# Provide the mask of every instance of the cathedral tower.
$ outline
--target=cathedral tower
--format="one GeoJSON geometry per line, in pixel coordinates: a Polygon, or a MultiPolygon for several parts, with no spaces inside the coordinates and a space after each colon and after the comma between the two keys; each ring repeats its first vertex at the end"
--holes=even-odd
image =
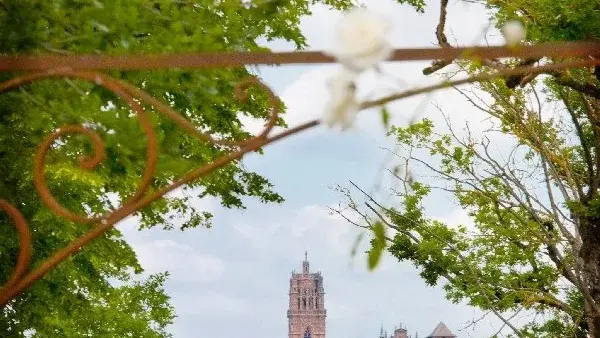
{"type": "Polygon", "coordinates": [[[305,253],[305,259],[302,265],[302,273],[293,272],[290,280],[288,317],[289,323],[289,338],[325,338],[325,325],[326,311],[324,305],[324,297],[323,278],[320,272],[310,273],[307,253],[305,253]]]}

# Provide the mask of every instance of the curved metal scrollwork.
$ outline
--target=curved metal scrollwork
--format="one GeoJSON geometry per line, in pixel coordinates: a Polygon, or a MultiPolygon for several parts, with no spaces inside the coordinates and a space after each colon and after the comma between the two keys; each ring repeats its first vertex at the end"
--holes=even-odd
{"type": "MultiPolygon", "coordinates": [[[[82,242],[66,248],[70,253],[100,235],[115,223],[170,191],[238,158],[249,152],[257,149],[265,143],[270,132],[277,122],[281,109],[280,101],[271,89],[255,77],[248,78],[238,83],[235,88],[235,97],[242,101],[247,99],[247,91],[250,86],[257,86],[267,93],[271,105],[267,123],[260,134],[243,141],[231,141],[223,139],[216,139],[209,135],[201,132],[164,102],[159,101],[143,90],[103,74],[91,72],[75,72],[69,69],[57,69],[49,71],[31,74],[0,84],[0,93],[13,89],[27,83],[47,78],[66,77],[86,80],[106,88],[128,104],[135,113],[146,136],[147,147],[146,164],[141,181],[133,195],[116,210],[97,216],[90,217],[73,212],[60,204],[51,192],[44,175],[44,166],[46,155],[56,140],[66,135],[75,134],[85,135],[93,142],[93,155],[81,158],[79,164],[83,169],[94,170],[106,157],[105,146],[101,137],[92,129],[77,125],[68,125],[61,127],[45,138],[36,152],[34,166],[34,183],[44,204],[56,214],[71,221],[84,224],[99,223],[89,234],[93,231],[93,236],[82,237],[82,242]],[[146,193],[156,169],[158,148],[152,125],[144,109],[143,104],[151,105],[160,113],[170,118],[183,129],[192,133],[197,139],[238,149],[233,154],[190,172],[181,180],[149,196],[146,193]]],[[[8,212],[20,233],[20,252],[16,268],[6,285],[0,290],[0,304],[4,305],[23,289],[46,272],[41,271],[29,278],[22,279],[27,270],[31,255],[31,243],[29,229],[23,217],[16,208],[6,201],[0,200],[0,207],[8,212]]],[[[67,252],[60,250],[61,255],[52,257],[39,268],[49,270],[60,262],[67,252]]]]}
{"type": "Polygon", "coordinates": [[[105,157],[105,147],[101,138],[94,130],[76,125],[67,125],[60,128],[44,139],[39,147],[35,157],[34,174],[34,183],[40,195],[43,202],[52,210],[57,214],[72,221],[82,223],[90,223],[99,220],[100,217],[90,218],[78,215],[66,209],[55,199],[47,185],[43,170],[45,157],[48,151],[56,140],[62,136],[69,134],[74,134],[78,133],[88,136],[92,141],[94,148],[94,156],[90,157],[84,157],[80,159],[80,166],[85,169],[90,170],[94,169],[105,157]]]}
{"type": "MultiPolygon", "coordinates": [[[[110,91],[126,102],[135,113],[147,138],[147,147],[146,166],[140,183],[135,192],[123,205],[129,205],[140,199],[148,188],[155,171],[157,162],[157,143],[150,119],[146,115],[142,105],[121,85],[120,81],[99,73],[87,72],[74,72],[67,69],[31,74],[25,77],[13,79],[0,85],[0,93],[10,90],[27,83],[38,80],[57,77],[68,77],[86,80],[101,86],[110,91]]],[[[45,157],[52,144],[60,137],[69,134],[82,134],[87,136],[91,139],[94,146],[95,153],[93,157],[81,159],[80,164],[83,169],[94,169],[105,157],[104,144],[99,135],[91,129],[74,125],[68,125],[62,127],[44,139],[36,152],[34,170],[34,183],[45,205],[58,215],[75,222],[82,223],[90,223],[97,222],[108,217],[108,215],[104,215],[93,217],[82,216],[72,212],[63,207],[54,197],[47,185],[43,170],[45,157]]]]}
{"type": "MultiPolygon", "coordinates": [[[[106,157],[104,141],[93,129],[75,125],[63,126],[45,138],[39,147],[35,156],[34,183],[44,204],[56,214],[75,222],[96,224],[89,231],[49,257],[34,270],[27,273],[32,254],[32,243],[29,229],[23,215],[8,201],[0,199],[0,208],[9,215],[19,234],[19,251],[14,271],[0,291],[0,306],[3,306],[73,253],[104,233],[121,220],[181,186],[189,183],[259,148],[319,124],[319,120],[312,120],[274,135],[270,135],[278,120],[281,108],[281,102],[270,88],[255,77],[247,78],[236,85],[235,94],[240,101],[246,99],[249,86],[261,87],[269,97],[271,110],[264,128],[259,134],[242,141],[218,139],[199,130],[167,104],[133,85],[98,72],[85,71],[91,69],[153,69],[185,66],[199,68],[241,66],[247,64],[297,63],[328,63],[336,61],[319,52],[293,53],[248,53],[226,54],[216,58],[214,54],[116,57],[100,56],[0,56],[0,71],[26,70],[35,72],[0,83],[0,94],[30,82],[50,78],[66,77],[86,80],[106,88],[128,104],[135,113],[147,138],[146,165],[141,180],[134,193],[116,210],[92,217],[77,214],[63,207],[51,193],[44,175],[44,164],[47,152],[58,138],[71,134],[83,134],[93,143],[93,155],[80,159],[80,167],[89,170],[95,169],[106,157]],[[148,193],[148,189],[157,166],[158,150],[156,137],[143,105],[151,106],[198,140],[232,148],[231,152],[187,173],[170,185],[148,193]]],[[[600,49],[600,43],[579,42],[575,43],[546,44],[537,46],[524,46],[518,50],[501,47],[406,49],[395,51],[392,60],[454,59],[469,52],[470,57],[491,58],[514,56],[577,56],[596,55],[600,49]]],[[[469,78],[406,91],[385,98],[363,103],[360,108],[374,107],[395,100],[455,85],[487,80],[500,76],[546,71],[600,64],[600,59],[588,59],[540,66],[501,70],[494,73],[478,75],[469,78]]]]}
{"type": "Polygon", "coordinates": [[[4,210],[7,213],[14,224],[19,234],[19,251],[15,268],[7,281],[1,290],[3,291],[12,287],[26,273],[32,254],[32,245],[30,232],[26,221],[17,208],[16,208],[6,200],[0,199],[0,209],[4,210]]]}

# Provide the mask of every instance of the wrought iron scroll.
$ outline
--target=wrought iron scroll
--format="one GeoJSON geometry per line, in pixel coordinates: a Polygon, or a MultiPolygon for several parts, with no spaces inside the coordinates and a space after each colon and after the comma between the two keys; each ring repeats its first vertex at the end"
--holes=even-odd
{"type": "MultiPolygon", "coordinates": [[[[14,270],[0,291],[0,306],[4,306],[68,257],[107,231],[120,221],[171,191],[196,180],[229,163],[278,140],[314,127],[319,124],[319,120],[312,120],[271,136],[280,112],[280,101],[270,88],[254,76],[237,84],[235,96],[242,101],[249,86],[259,86],[270,96],[271,112],[262,132],[246,140],[238,141],[219,139],[202,132],[167,104],[133,85],[98,72],[98,70],[117,69],[126,70],[141,69],[233,67],[249,64],[288,64],[333,63],[334,59],[319,52],[295,52],[290,53],[213,53],[137,56],[100,56],[47,55],[37,56],[0,56],[0,71],[28,71],[32,73],[16,77],[0,84],[0,94],[37,80],[52,78],[75,78],[89,81],[105,88],[124,100],[135,113],[147,138],[146,167],[135,193],[116,210],[96,217],[89,217],[75,213],[65,208],[55,199],[47,185],[44,175],[44,163],[46,154],[54,142],[63,135],[80,134],[87,136],[93,143],[93,155],[80,159],[80,166],[84,169],[91,170],[98,166],[106,156],[102,139],[94,130],[83,126],[67,125],[60,128],[44,139],[36,152],[34,166],[34,184],[44,204],[57,215],[78,223],[96,224],[92,229],[49,257],[33,270],[28,272],[32,252],[31,235],[26,221],[18,209],[0,196],[0,209],[8,214],[18,231],[20,248],[14,270]],[[158,154],[157,141],[148,116],[143,107],[144,104],[154,107],[158,113],[163,114],[200,141],[226,146],[231,149],[229,153],[201,167],[191,170],[174,183],[148,194],[148,188],[156,169],[158,154]]],[[[365,102],[360,107],[364,109],[377,106],[388,102],[451,86],[487,80],[497,77],[527,73],[539,73],[600,64],[600,43],[588,42],[545,44],[515,48],[501,47],[437,48],[398,49],[394,53],[390,61],[450,59],[476,59],[510,57],[544,57],[581,58],[537,67],[527,67],[501,70],[464,79],[406,91],[373,101],[365,102]]]]}

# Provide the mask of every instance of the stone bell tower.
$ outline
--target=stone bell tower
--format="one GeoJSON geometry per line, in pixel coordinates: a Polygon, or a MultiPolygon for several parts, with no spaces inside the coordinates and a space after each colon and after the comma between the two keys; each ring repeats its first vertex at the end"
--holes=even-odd
{"type": "Polygon", "coordinates": [[[289,331],[288,338],[325,338],[326,323],[326,311],[324,305],[324,295],[323,278],[320,272],[310,273],[307,253],[305,253],[305,260],[303,261],[301,273],[292,272],[290,280],[289,299],[289,307],[287,313],[289,324],[289,331]]]}

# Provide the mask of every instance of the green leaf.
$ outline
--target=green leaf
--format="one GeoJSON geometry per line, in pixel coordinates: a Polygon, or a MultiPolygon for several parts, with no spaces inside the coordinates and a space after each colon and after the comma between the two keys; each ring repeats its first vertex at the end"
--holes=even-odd
{"type": "Polygon", "coordinates": [[[382,122],[386,130],[389,128],[390,113],[389,112],[387,108],[388,107],[383,107],[380,109],[381,119],[382,117],[382,122]]]}
{"type": "Polygon", "coordinates": [[[368,252],[368,269],[371,270],[375,269],[379,263],[382,255],[386,247],[386,240],[385,227],[383,223],[378,221],[379,222],[375,222],[371,228],[373,232],[373,236],[371,249],[368,252]]]}
{"type": "Polygon", "coordinates": [[[376,268],[379,263],[380,259],[382,255],[383,249],[378,247],[377,248],[373,247],[368,253],[368,269],[372,271],[376,268]]]}

